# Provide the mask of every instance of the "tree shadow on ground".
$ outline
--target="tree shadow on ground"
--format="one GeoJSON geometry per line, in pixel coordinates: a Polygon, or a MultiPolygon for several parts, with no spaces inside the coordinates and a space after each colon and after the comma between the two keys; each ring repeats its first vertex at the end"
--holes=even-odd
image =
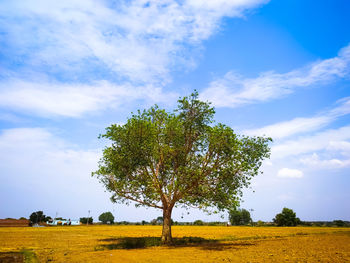
{"type": "Polygon", "coordinates": [[[24,262],[24,255],[19,252],[0,252],[0,262],[5,263],[20,263],[24,262]]]}
{"type": "Polygon", "coordinates": [[[32,251],[27,249],[23,249],[19,251],[5,252],[0,252],[0,263],[14,263],[31,262],[35,263],[38,262],[35,253],[32,251]]]}
{"type": "Polygon", "coordinates": [[[241,241],[239,242],[221,242],[220,240],[210,239],[206,239],[199,237],[191,237],[173,238],[173,243],[169,245],[163,245],[160,237],[122,237],[120,238],[110,238],[98,240],[104,243],[95,247],[95,251],[102,250],[127,249],[140,249],[157,246],[164,246],[169,248],[190,247],[197,247],[204,250],[219,250],[217,251],[228,249],[239,249],[248,246],[256,245],[254,242],[241,241]]]}

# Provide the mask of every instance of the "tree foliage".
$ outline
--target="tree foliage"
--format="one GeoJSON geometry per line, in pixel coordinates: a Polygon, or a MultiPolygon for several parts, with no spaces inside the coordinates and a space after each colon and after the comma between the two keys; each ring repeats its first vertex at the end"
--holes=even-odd
{"type": "Polygon", "coordinates": [[[114,217],[112,213],[110,212],[105,212],[101,214],[98,219],[104,224],[114,224],[114,217]]]}
{"type": "Polygon", "coordinates": [[[193,225],[201,226],[205,224],[204,223],[202,220],[195,220],[193,223],[193,225]]]}
{"type": "Polygon", "coordinates": [[[162,209],[164,217],[162,239],[164,243],[171,242],[171,232],[170,223],[172,210],[175,205],[198,207],[205,210],[216,208],[219,212],[237,205],[242,195],[242,188],[247,187],[252,177],[257,175],[263,159],[269,157],[270,150],[268,144],[271,138],[239,136],[229,127],[221,123],[215,124],[213,119],[215,111],[209,103],[198,100],[198,93],[194,92],[191,96],[178,100],[178,107],[173,113],[169,113],[155,105],[148,110],[140,111],[130,117],[124,125],[112,125],[106,128],[106,133],[100,136],[109,140],[113,143],[104,149],[103,156],[99,163],[99,169],[93,173],[112,195],[111,200],[115,202],[127,202],[134,201],[137,205],[146,206],[162,209]]]}
{"type": "Polygon", "coordinates": [[[91,217],[82,217],[81,219],[80,217],[80,222],[83,224],[92,224],[93,222],[93,218],[91,217]]]}
{"type": "Polygon", "coordinates": [[[287,208],[283,208],[282,212],[276,215],[274,219],[273,218],[274,223],[278,225],[279,226],[295,226],[301,223],[300,219],[296,217],[296,213],[291,209],[287,208]]]}
{"type": "Polygon", "coordinates": [[[334,220],[333,223],[333,225],[340,227],[342,227],[346,226],[346,222],[345,222],[342,220],[334,220]]]}
{"type": "Polygon", "coordinates": [[[48,216],[47,215],[46,217],[44,213],[42,212],[44,211],[35,211],[37,212],[33,212],[29,217],[29,220],[31,224],[40,224],[41,222],[45,222],[50,220],[52,218],[48,216]]]}
{"type": "Polygon", "coordinates": [[[247,225],[251,223],[252,221],[251,216],[249,211],[245,209],[233,209],[229,211],[229,218],[231,225],[247,225]]]}

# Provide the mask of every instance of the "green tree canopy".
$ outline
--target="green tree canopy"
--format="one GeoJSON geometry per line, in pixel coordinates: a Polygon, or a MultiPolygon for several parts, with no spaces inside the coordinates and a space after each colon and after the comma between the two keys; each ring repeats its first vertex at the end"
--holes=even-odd
{"type": "Polygon", "coordinates": [[[342,227],[346,226],[346,223],[342,220],[334,220],[333,223],[333,225],[340,227],[342,227]]]}
{"type": "Polygon", "coordinates": [[[249,211],[245,209],[231,209],[233,210],[229,210],[229,220],[232,225],[247,225],[251,223],[252,221],[251,216],[249,211]]]}
{"type": "Polygon", "coordinates": [[[82,217],[81,219],[80,217],[80,222],[83,224],[92,224],[93,222],[93,218],[91,217],[82,217]]]}
{"type": "Polygon", "coordinates": [[[98,219],[104,224],[110,223],[108,224],[114,224],[114,217],[112,213],[110,212],[105,212],[101,214],[98,219]]]}
{"type": "Polygon", "coordinates": [[[287,208],[283,208],[282,212],[276,215],[274,219],[272,220],[279,226],[295,226],[301,223],[300,219],[296,217],[296,213],[291,209],[287,208]]]}
{"type": "Polygon", "coordinates": [[[34,212],[30,215],[29,220],[31,224],[39,224],[39,223],[48,221],[52,218],[48,216],[47,215],[46,217],[44,213],[42,212],[44,211],[38,211],[34,212]]]}
{"type": "Polygon", "coordinates": [[[100,136],[109,140],[113,143],[104,149],[102,158],[99,163],[99,169],[93,173],[112,195],[111,200],[115,202],[127,202],[134,201],[138,205],[146,206],[163,209],[163,226],[162,239],[164,243],[171,243],[171,214],[174,206],[194,206],[203,209],[216,208],[219,212],[237,205],[242,195],[242,188],[247,187],[252,177],[257,175],[263,159],[269,157],[270,151],[268,144],[271,138],[239,136],[229,127],[221,123],[215,124],[213,118],[215,112],[210,103],[199,101],[197,91],[190,96],[179,99],[177,109],[170,113],[156,106],[132,115],[124,125],[112,125],[106,128],[106,133],[100,136]]]}
{"type": "Polygon", "coordinates": [[[200,226],[204,225],[204,222],[201,220],[195,220],[193,223],[193,225],[197,225],[200,226]]]}

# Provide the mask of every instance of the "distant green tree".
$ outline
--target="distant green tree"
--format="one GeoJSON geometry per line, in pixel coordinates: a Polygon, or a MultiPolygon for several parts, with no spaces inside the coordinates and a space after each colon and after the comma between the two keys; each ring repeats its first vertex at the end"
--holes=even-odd
{"type": "Polygon", "coordinates": [[[91,217],[82,217],[81,219],[80,217],[80,222],[83,224],[88,224],[86,223],[91,224],[93,223],[93,218],[91,217]]]}
{"type": "Polygon", "coordinates": [[[161,216],[159,216],[155,219],[151,220],[150,224],[151,223],[153,225],[159,225],[163,224],[163,217],[161,216]]]}
{"type": "Polygon", "coordinates": [[[335,226],[342,227],[346,226],[346,223],[342,220],[334,220],[333,223],[335,226]]]}
{"type": "Polygon", "coordinates": [[[244,209],[233,209],[229,211],[229,219],[231,224],[234,225],[247,225],[251,223],[252,221],[249,210],[244,209]]]}
{"type": "Polygon", "coordinates": [[[29,220],[31,224],[40,224],[41,222],[45,222],[50,220],[51,218],[52,217],[48,217],[42,212],[44,211],[36,211],[38,212],[34,212],[30,215],[29,220]]]}
{"type": "Polygon", "coordinates": [[[19,220],[26,220],[28,219],[24,217],[20,217],[19,220]]]}
{"type": "Polygon", "coordinates": [[[260,220],[258,220],[256,225],[260,227],[265,225],[265,222],[264,222],[260,220]]]}
{"type": "Polygon", "coordinates": [[[112,213],[110,212],[105,212],[101,214],[98,219],[104,224],[114,224],[114,217],[112,213]]]}
{"type": "Polygon", "coordinates": [[[296,213],[291,209],[287,208],[283,208],[282,212],[276,215],[274,219],[273,218],[273,222],[279,226],[295,226],[301,223],[300,219],[296,217],[296,213]]]}
{"type": "Polygon", "coordinates": [[[195,220],[193,223],[193,225],[200,225],[200,226],[204,225],[204,222],[201,220],[195,220]]]}

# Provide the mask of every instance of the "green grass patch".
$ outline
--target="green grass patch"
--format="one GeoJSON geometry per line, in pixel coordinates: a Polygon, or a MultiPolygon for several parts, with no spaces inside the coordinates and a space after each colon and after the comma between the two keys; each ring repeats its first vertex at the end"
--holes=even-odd
{"type": "Polygon", "coordinates": [[[23,255],[24,261],[22,262],[29,263],[35,263],[39,262],[35,254],[32,250],[24,249],[23,249],[19,252],[23,255]]]}

